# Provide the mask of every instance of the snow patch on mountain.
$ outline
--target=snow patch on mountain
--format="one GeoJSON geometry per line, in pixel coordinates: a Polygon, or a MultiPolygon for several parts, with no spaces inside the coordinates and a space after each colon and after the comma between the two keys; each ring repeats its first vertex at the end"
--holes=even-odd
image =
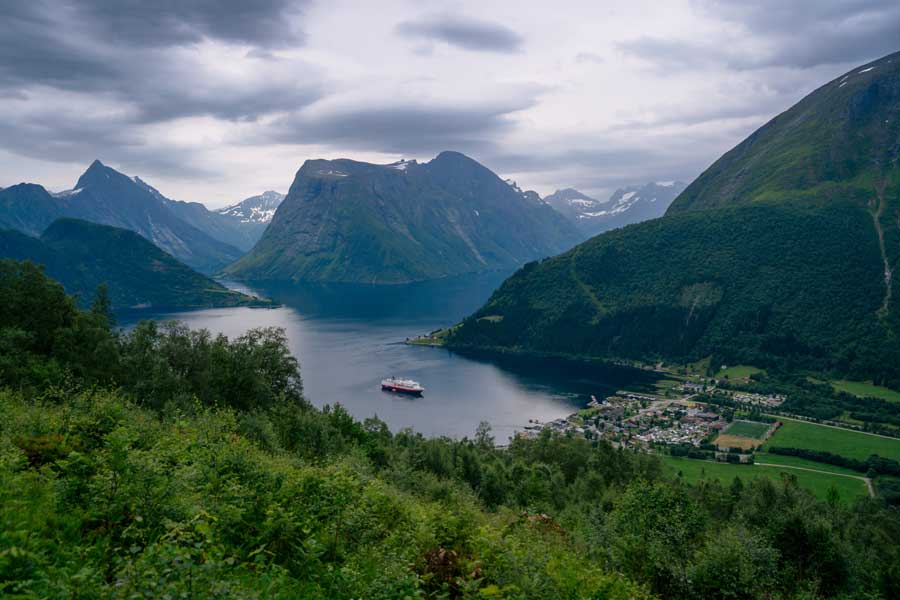
{"type": "Polygon", "coordinates": [[[75,196],[83,191],[83,188],[78,188],[74,189],[66,190],[51,194],[52,196],[60,198],[75,196]]]}
{"type": "Polygon", "coordinates": [[[416,160],[410,160],[401,159],[401,160],[384,166],[401,171],[406,171],[408,167],[413,166],[418,164],[416,160]]]}

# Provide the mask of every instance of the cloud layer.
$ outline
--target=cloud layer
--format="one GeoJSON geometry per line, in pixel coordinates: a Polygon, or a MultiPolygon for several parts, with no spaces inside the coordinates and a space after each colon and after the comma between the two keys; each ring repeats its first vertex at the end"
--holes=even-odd
{"type": "Polygon", "coordinates": [[[827,80],[859,64],[900,49],[900,5],[895,0],[779,1],[674,0],[664,4],[643,0],[568,3],[565,10],[536,1],[484,3],[467,0],[423,4],[409,0],[361,3],[350,0],[170,1],[151,3],[135,0],[34,0],[8,3],[0,11],[0,187],[33,179],[58,189],[68,186],[94,157],[150,180],[168,195],[221,205],[266,189],[286,189],[299,165],[307,158],[344,156],[386,162],[402,157],[427,159],[445,148],[465,151],[494,169],[544,193],[572,185],[601,196],[616,186],[653,180],[690,179],[755,128],[827,80]]]}
{"type": "Polygon", "coordinates": [[[448,15],[442,15],[403,22],[397,25],[396,30],[399,34],[413,39],[440,42],[468,50],[498,52],[514,52],[519,50],[523,42],[523,38],[510,28],[497,23],[448,15]]]}

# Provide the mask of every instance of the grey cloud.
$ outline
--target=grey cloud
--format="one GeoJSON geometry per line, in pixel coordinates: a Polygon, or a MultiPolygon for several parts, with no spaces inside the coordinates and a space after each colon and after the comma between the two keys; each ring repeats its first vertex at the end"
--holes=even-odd
{"type": "Polygon", "coordinates": [[[272,48],[301,41],[287,17],[304,6],[306,2],[271,1],[261,2],[236,2],[233,8],[219,2],[177,1],[150,3],[131,0],[108,2],[32,0],[5,4],[0,22],[0,101],[26,100],[30,109],[17,119],[6,110],[0,144],[11,151],[48,160],[69,161],[88,160],[96,155],[114,153],[123,162],[159,172],[201,173],[189,152],[158,147],[156,156],[150,146],[120,132],[139,131],[141,126],[183,117],[206,116],[230,120],[252,120],[271,113],[297,110],[321,97],[324,92],[320,74],[311,66],[295,61],[280,66],[271,53],[272,48]],[[233,69],[213,69],[190,44],[206,38],[256,45],[239,60],[249,63],[243,76],[236,76],[233,69]],[[53,97],[74,94],[110,108],[103,118],[74,111],[56,112],[53,97]]]}
{"type": "Polygon", "coordinates": [[[264,79],[253,83],[255,88],[216,79],[201,63],[187,61],[179,51],[181,45],[211,37],[231,42],[258,44],[244,60],[272,60],[268,48],[301,39],[283,29],[292,26],[287,14],[306,5],[286,0],[255,2],[234,1],[235,8],[210,1],[147,3],[136,0],[102,2],[98,1],[71,3],[36,0],[25,3],[13,3],[0,20],[0,92],[5,95],[37,84],[72,91],[113,95],[142,109],[146,121],[199,114],[206,114],[229,119],[251,119],[270,112],[297,109],[321,96],[316,74],[310,69],[283,79],[264,79]]]}
{"type": "Polygon", "coordinates": [[[0,87],[10,87],[39,84],[70,89],[86,89],[100,85],[116,75],[114,64],[95,42],[87,37],[78,35],[80,23],[66,19],[66,10],[55,11],[50,3],[36,1],[32,3],[11,3],[4,7],[3,17],[0,21],[0,87]]]}
{"type": "Polygon", "coordinates": [[[509,28],[496,23],[448,15],[444,15],[399,23],[395,29],[399,34],[413,39],[443,42],[466,50],[515,53],[522,45],[523,39],[521,35],[509,28]]]}
{"type": "Polygon", "coordinates": [[[700,42],[682,38],[664,38],[644,36],[620,42],[616,45],[625,54],[641,58],[661,68],[700,68],[713,65],[722,65],[739,70],[784,67],[805,69],[825,65],[857,63],[883,56],[897,50],[900,42],[900,4],[894,0],[853,0],[842,2],[811,0],[788,2],[781,0],[761,0],[757,2],[732,2],[725,0],[698,0],[695,5],[699,11],[743,31],[745,35],[700,42]]]}
{"type": "MultiPolygon", "coordinates": [[[[138,107],[140,122],[149,123],[196,115],[207,115],[226,120],[239,121],[253,121],[266,114],[298,110],[321,98],[325,92],[325,87],[316,68],[305,63],[294,62],[275,67],[271,70],[273,77],[259,77],[245,81],[220,80],[214,77],[204,77],[202,65],[185,64],[171,59],[151,63],[139,75],[132,78],[123,75],[115,84],[116,94],[138,107]],[[286,69],[290,69],[290,77],[278,77],[286,69]]],[[[256,57],[247,57],[243,60],[258,61],[260,69],[266,69],[268,60],[256,57]]]]}
{"type": "Polygon", "coordinates": [[[721,99],[694,105],[682,104],[673,105],[665,104],[654,107],[655,115],[647,118],[623,120],[614,125],[610,130],[617,131],[632,131],[645,130],[649,132],[664,126],[690,127],[719,121],[753,119],[760,124],[787,109],[808,92],[814,83],[805,81],[783,89],[757,83],[739,89],[735,88],[722,95],[721,99]]]}
{"type": "Polygon", "coordinates": [[[323,144],[343,149],[406,154],[432,153],[448,149],[475,151],[493,146],[493,140],[514,126],[511,113],[533,106],[536,100],[533,89],[531,94],[522,90],[514,97],[503,100],[469,105],[448,105],[402,102],[381,106],[358,106],[326,111],[302,111],[273,123],[266,131],[267,140],[292,144],[323,144]]]}
{"type": "Polygon", "coordinates": [[[85,116],[81,119],[73,119],[70,115],[50,109],[39,111],[27,117],[0,120],[0,148],[5,148],[19,155],[41,160],[88,165],[95,158],[104,157],[135,173],[149,173],[188,177],[205,178],[214,175],[210,171],[197,165],[193,159],[191,148],[167,148],[163,151],[136,135],[127,118],[108,115],[101,116],[85,116]]]}
{"type": "Polygon", "coordinates": [[[307,4],[306,0],[166,0],[159,2],[147,2],[143,0],[79,0],[68,5],[74,16],[83,18],[93,32],[111,42],[128,46],[163,46],[194,43],[207,38],[264,47],[281,47],[301,44],[304,39],[302,32],[294,30],[292,17],[300,14],[307,4]]]}
{"type": "Polygon", "coordinates": [[[515,173],[522,187],[536,187],[550,190],[565,187],[574,187],[597,198],[604,198],[616,188],[653,181],[681,180],[688,183],[710,166],[712,162],[750,133],[760,124],[741,124],[718,127],[708,132],[695,132],[688,136],[681,133],[659,134],[650,139],[629,140],[615,132],[566,138],[550,142],[526,152],[518,152],[501,149],[481,155],[486,165],[500,173],[515,173]]]}

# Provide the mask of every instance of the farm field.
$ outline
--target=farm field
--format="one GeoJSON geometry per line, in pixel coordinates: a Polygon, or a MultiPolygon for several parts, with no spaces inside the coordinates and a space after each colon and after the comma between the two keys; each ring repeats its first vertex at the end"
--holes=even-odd
{"type": "Polygon", "coordinates": [[[740,448],[746,450],[759,446],[762,442],[766,433],[772,425],[763,423],[748,421],[736,420],[727,427],[723,433],[716,438],[714,443],[721,448],[740,448]]]}
{"type": "Polygon", "coordinates": [[[781,418],[782,425],[763,446],[762,450],[772,446],[789,447],[831,452],[842,456],[864,460],[873,454],[893,459],[900,460],[900,439],[887,438],[839,428],[781,418]]]}
{"type": "Polygon", "coordinates": [[[661,456],[662,460],[674,477],[679,471],[686,482],[693,483],[703,480],[718,480],[722,485],[729,486],[736,476],[746,483],[760,477],[768,477],[777,483],[781,481],[781,473],[787,473],[796,477],[797,482],[800,487],[808,490],[821,499],[825,499],[832,485],[836,488],[842,502],[849,503],[868,494],[864,481],[837,474],[817,473],[795,469],[749,465],[739,465],[668,456],[661,456]]]}
{"type": "Polygon", "coordinates": [[[856,396],[867,397],[873,397],[891,401],[900,402],[900,392],[884,387],[875,385],[870,382],[862,382],[842,380],[833,380],[829,382],[834,389],[846,392],[856,396]]]}
{"type": "Polygon", "coordinates": [[[727,428],[724,433],[733,436],[760,439],[764,436],[771,426],[771,424],[740,420],[734,420],[727,428]]]}

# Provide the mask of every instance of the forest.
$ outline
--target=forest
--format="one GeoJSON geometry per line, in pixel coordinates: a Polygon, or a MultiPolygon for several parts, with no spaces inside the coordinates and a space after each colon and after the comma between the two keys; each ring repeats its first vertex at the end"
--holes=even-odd
{"type": "Polygon", "coordinates": [[[145,322],[127,330],[117,329],[102,285],[90,309],[83,310],[34,264],[0,260],[0,450],[0,595],[12,598],[594,598],[900,598],[900,512],[877,499],[861,499],[850,506],[835,497],[819,502],[785,473],[780,480],[687,483],[666,473],[658,458],[547,431],[535,439],[494,440],[487,422],[466,439],[428,438],[409,430],[393,432],[378,418],[356,420],[339,405],[317,408],[304,396],[300,366],[288,350],[283,332],[265,328],[231,339],[178,325],[145,322]]]}
{"type": "Polygon", "coordinates": [[[629,226],[595,237],[563,255],[528,264],[505,281],[479,310],[449,331],[445,344],[451,348],[549,356],[686,364],[711,357],[714,365],[753,365],[766,370],[806,371],[874,382],[892,388],[900,387],[900,357],[895,332],[900,330],[897,314],[876,315],[884,294],[884,270],[867,211],[847,201],[836,201],[823,206],[761,202],[754,205],[686,212],[629,226]]]}

